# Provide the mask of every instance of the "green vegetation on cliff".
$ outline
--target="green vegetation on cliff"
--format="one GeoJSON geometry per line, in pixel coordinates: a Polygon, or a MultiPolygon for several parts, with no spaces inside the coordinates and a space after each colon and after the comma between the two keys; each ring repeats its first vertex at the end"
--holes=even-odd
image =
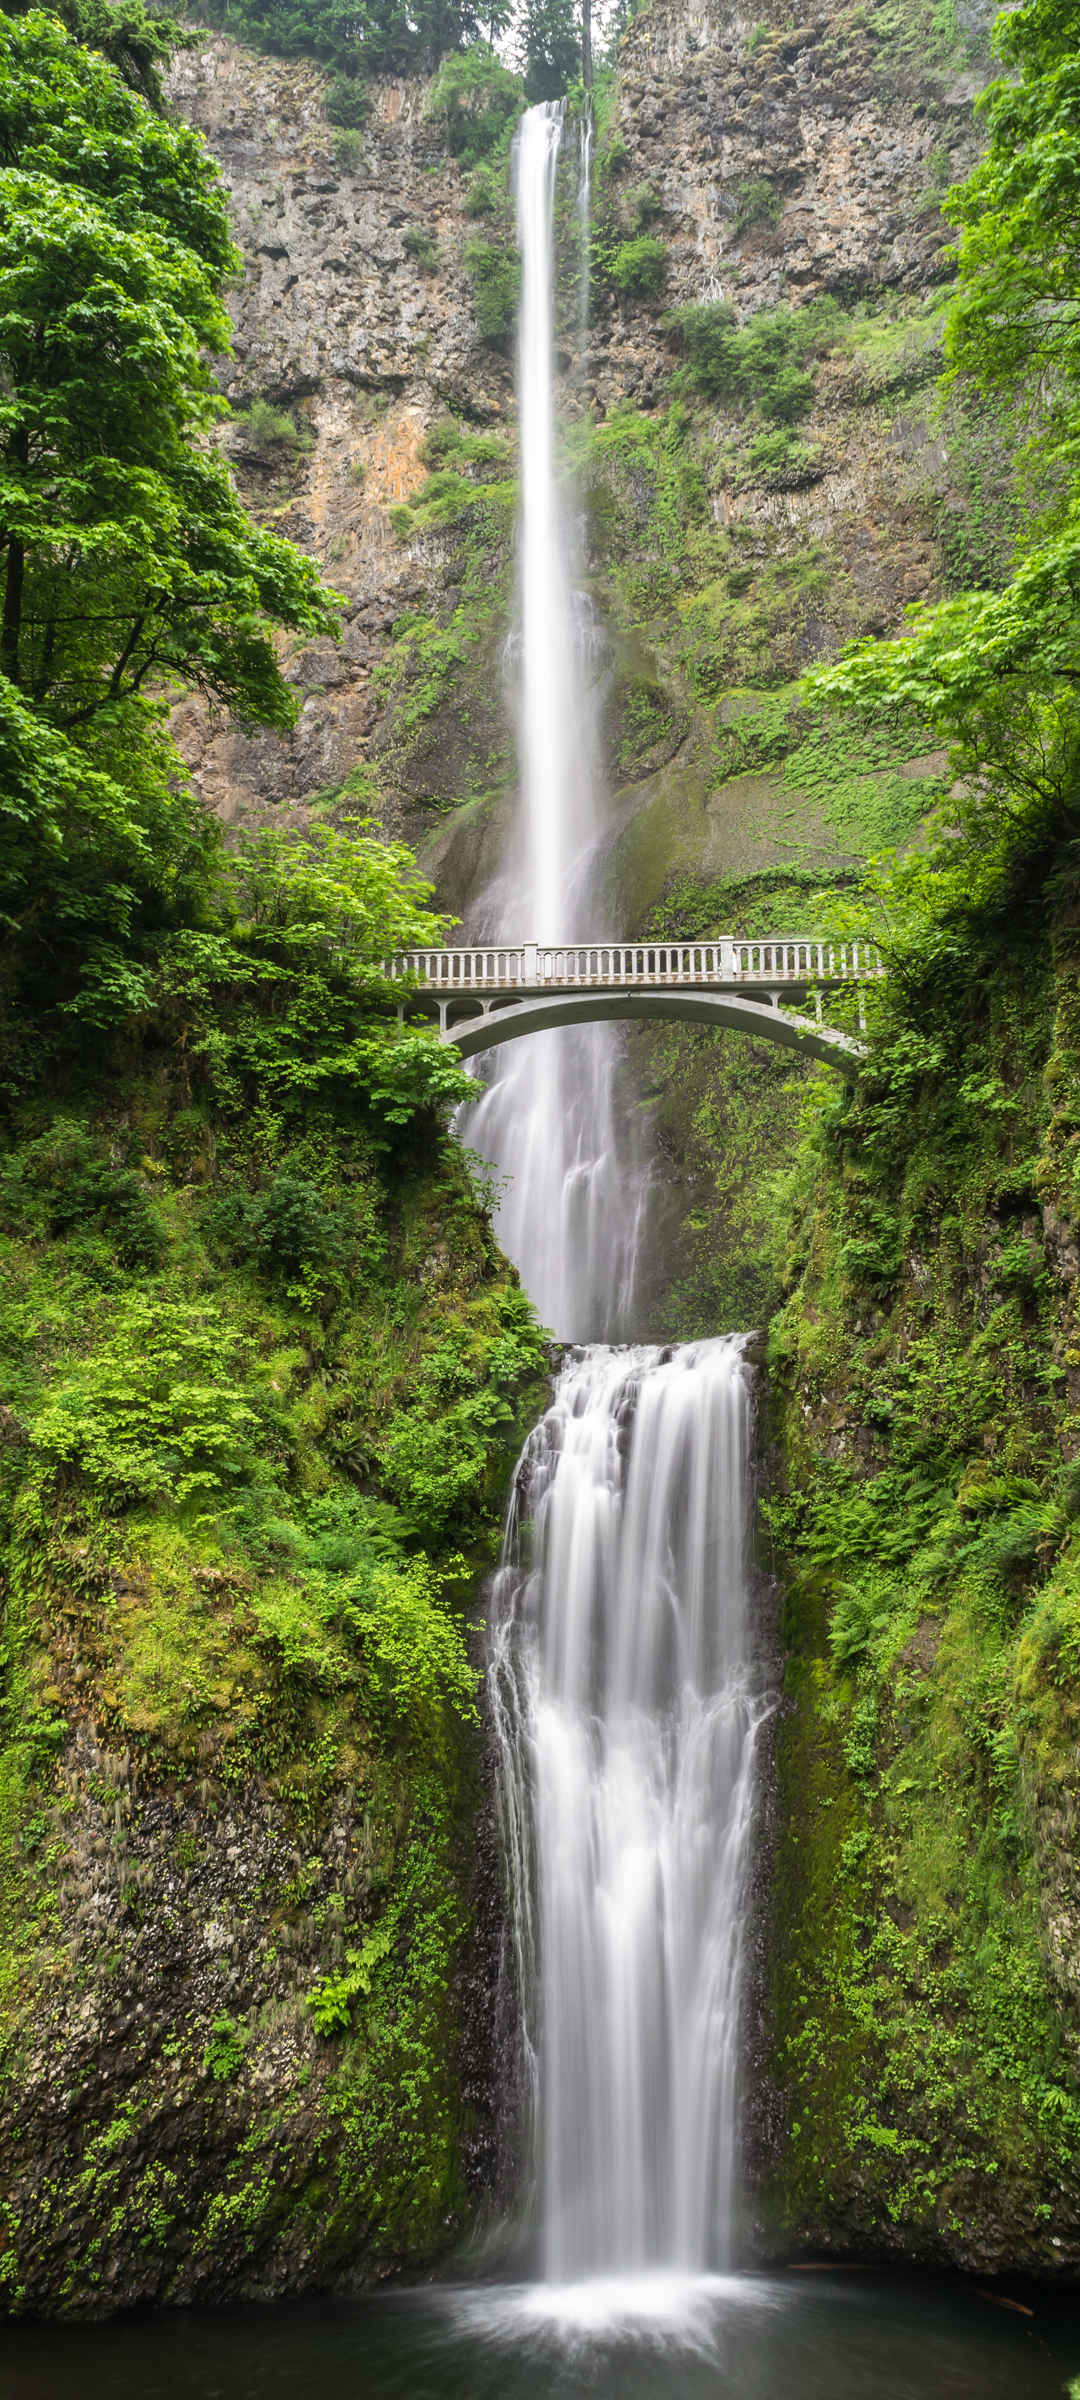
{"type": "Polygon", "coordinates": [[[168,701],[193,688],[252,724],[291,725],[296,706],[278,661],[282,635],[332,631],[335,609],[307,560],[248,520],[207,433],[216,410],[203,349],[226,343],[221,287],[234,265],[220,188],[198,138],[154,110],[52,18],[1,19],[0,407],[0,906],[4,919],[0,1053],[0,2135],[4,2196],[0,2303],[80,2314],[135,2301],[271,2293],[431,2257],[491,2181],[489,1878],[468,1613],[476,1571],[491,1556],[508,1472],[546,1364],[536,1324],[445,1123],[467,1080],[432,1036],[397,1023],[386,952],[441,936],[409,853],[353,821],[227,843],[191,792],[165,726],[168,701]]]}
{"type": "Polygon", "coordinates": [[[1061,183],[1060,111],[1075,76],[1080,17],[1032,4],[1004,20],[1002,49],[1022,80],[990,91],[987,157],[951,203],[965,230],[948,341],[955,372],[1027,425],[1022,539],[1007,581],[916,611],[906,641],[863,645],[817,679],[817,690],[876,726],[923,726],[948,747],[955,781],[947,809],[919,851],[877,864],[848,917],[884,941],[891,974],[873,1002],[867,1065],[853,1096],[823,1096],[786,1192],[785,1305],[770,1334],[779,1485],[767,1513],[785,1580],[789,1710],[778,1732],[782,1809],[773,1975],[787,2138],[771,2200],[785,2233],[980,2264],[1073,2269],[1080,2258],[1075,1861],[1080,1355],[1080,1130],[1080,725],[1075,696],[1076,387],[1068,324],[1080,257],[1061,183]],[[1046,410],[1031,331],[1061,313],[1060,369],[1046,410]]]}

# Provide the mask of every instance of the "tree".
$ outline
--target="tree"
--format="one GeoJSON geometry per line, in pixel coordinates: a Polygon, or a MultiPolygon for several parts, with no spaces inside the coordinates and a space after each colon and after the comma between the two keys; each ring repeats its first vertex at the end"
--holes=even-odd
{"type": "Polygon", "coordinates": [[[285,56],[310,55],[349,75],[432,71],[443,57],[483,38],[491,42],[510,20],[509,0],[489,0],[489,5],[478,5],[476,0],[198,0],[192,13],[256,46],[285,56]]]}
{"type": "Polygon", "coordinates": [[[515,26],[520,67],[525,79],[526,98],[532,103],[561,97],[577,79],[582,69],[581,34],[576,0],[524,0],[515,26]]]}
{"type": "Polygon", "coordinates": [[[161,929],[198,911],[216,839],[190,798],[162,722],[170,691],[194,686],[251,720],[287,727],[295,711],[273,647],[276,626],[303,632],[331,629],[334,610],[310,561],[249,521],[207,433],[220,408],[204,353],[229,345],[220,289],[235,263],[221,188],[198,135],[157,115],[106,60],[79,47],[54,16],[0,17],[0,807],[8,835],[0,868],[7,996],[18,1011],[113,1021],[146,1000],[145,962],[161,929]]]}
{"type": "Polygon", "coordinates": [[[190,130],[155,117],[104,62],[79,49],[52,18],[34,14],[0,29],[0,670],[63,727],[74,730],[171,679],[190,684],[264,722],[286,725],[293,711],[273,650],[272,624],[317,631],[334,621],[314,568],[286,543],[252,526],[236,497],[223,459],[200,440],[219,407],[202,351],[229,346],[220,285],[234,261],[220,189],[200,141],[190,130]]]}
{"type": "Polygon", "coordinates": [[[987,122],[987,151],[966,180],[948,193],[946,211],[960,229],[957,296],[949,319],[947,342],[953,374],[970,377],[982,390],[1012,399],[1021,410],[1039,411],[1039,449],[1075,444],[1077,401],[1080,394],[1080,0],[1032,0],[999,20],[995,38],[1002,59],[1020,78],[992,83],[978,104],[987,122]]]}
{"type": "MultiPolygon", "coordinates": [[[[79,44],[106,57],[128,84],[157,109],[164,103],[160,76],[175,52],[196,46],[201,37],[172,17],[149,10],[144,0],[59,0],[49,13],[58,17],[79,44]]],[[[32,13],[35,0],[0,0],[0,13],[17,19],[32,13]]]]}
{"type": "Polygon", "coordinates": [[[960,227],[957,290],[945,330],[951,378],[977,388],[993,406],[1016,411],[1029,437],[1025,465],[1039,469],[1041,487],[1027,542],[1006,589],[965,593],[936,606],[913,609],[902,641],[861,643],[811,679],[814,692],[876,716],[895,712],[952,746],[954,768],[967,786],[955,805],[970,854],[994,851],[1005,861],[1011,843],[1041,842],[1075,823],[1080,762],[1080,405],[1080,0],[1030,0],[998,24],[998,50],[1019,79],[994,83],[980,103],[989,124],[988,150],[967,179],[948,194],[947,210],[960,227]]]}

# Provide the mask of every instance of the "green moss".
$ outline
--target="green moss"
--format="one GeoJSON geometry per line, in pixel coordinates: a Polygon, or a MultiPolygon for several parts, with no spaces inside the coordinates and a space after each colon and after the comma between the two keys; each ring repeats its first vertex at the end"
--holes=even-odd
{"type": "Polygon", "coordinates": [[[516,251],[507,242],[494,242],[474,237],[465,245],[464,264],[472,285],[477,326],[482,338],[500,348],[507,343],[516,318],[520,281],[520,266],[516,251]]]}
{"type": "Polygon", "coordinates": [[[59,1133],[10,1146],[5,1163],[1,1353],[20,1359],[0,1448],[0,1511],[6,1592],[0,1696],[0,1958],[5,2096],[0,2125],[9,2188],[21,2194],[0,2272],[6,2302],[87,2310],[124,2291],[165,2294],[182,2261],[220,2283],[241,2240],[249,2257],[299,2237],[323,2266],[431,2256],[464,2206],[460,1962],[470,1931],[477,1778],[475,1689],[464,1620],[476,1567],[491,1557],[512,1458],[544,1391],[545,1353],[456,1150],[429,1128],[395,1167],[338,1113],[311,1108],[287,1136],[269,1111],[229,1128],[189,1106],[185,1083],[149,1069],[126,1087],[123,1154],[139,1163],[98,1174],[113,1105],[71,1095],[59,1133]],[[243,1998],[214,1994],[211,1965],[167,2031],[170,2081],[162,2100],[157,1986],[143,1987],[153,2043],[124,2056],[125,2095],[98,2078],[93,2104],[50,2133],[63,2175],[26,2193],[22,2144],[37,2137],[19,2098],[39,2021],[80,2072],[73,1979],[88,1976],[105,2027],[160,1912],[177,1908],[177,1883],[222,1873],[212,1834],[217,1810],[239,1813],[254,1858],[269,1803],[281,1856],[308,1862],[260,1891],[241,1878],[229,1906],[244,1917],[243,1998]],[[309,1957],[308,1989],[338,1989],[338,2013],[296,2046],[296,2082],[283,2093],[275,1960],[285,1944],[309,1957]],[[76,1244],[51,1228],[49,1186],[29,1172],[45,1141],[76,1162],[84,1205],[76,1244]],[[112,1896],[110,1952],[82,1947],[70,1907],[94,1858],[112,1896]],[[152,1267],[128,1257],[133,1186],[152,1209],[160,1243],[152,1267]],[[169,2091],[185,2112],[184,2154],[154,2155],[169,2091]],[[163,1809],[177,1828],[158,1855],[153,1830],[163,1809]],[[319,1212],[341,1220],[328,1251],[319,1212]],[[327,1837],[352,1823],[346,1857],[327,1837]],[[62,2292],[47,2261],[65,2256],[62,2292]]]}
{"type": "Polygon", "coordinates": [[[788,1298],[771,1331],[774,1433],[783,1457],[783,1486],[766,1511],[785,1583],[788,1713],[778,1737],[783,1803],[772,1966],[778,2066],[787,2135],[769,2203],[778,2232],[846,2248],[896,2246],[958,2261],[1008,2248],[1029,2267],[1054,2264],[1053,2227],[1075,2219],[1080,2102],[1071,2037],[1070,1967],[1075,1902],[1066,1828],[1072,1807],[1078,1564],[1072,1460],[1080,1430],[1066,1359],[1074,1345],[1076,1285],[1047,1271],[1035,1193],[1055,1171],[1059,1038],[1075,1009],[1073,902],[1066,899],[1056,969],[1045,940],[1046,898],[1038,869],[981,923],[978,936],[919,997],[921,1042],[899,1099],[900,1052],[850,1099],[827,1096],[792,1170],[784,1209],[788,1298]]]}

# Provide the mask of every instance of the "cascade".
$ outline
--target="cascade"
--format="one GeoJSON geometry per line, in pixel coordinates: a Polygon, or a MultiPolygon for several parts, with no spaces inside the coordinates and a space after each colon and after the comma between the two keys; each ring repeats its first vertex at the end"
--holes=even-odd
{"type": "MultiPolygon", "coordinates": [[[[640,2280],[654,2270],[699,2278],[730,2254],[743,1901],[760,1701],[748,1661],[746,1546],[749,1377],[736,1337],[675,1350],[607,1347],[629,1329],[647,1179],[615,1115],[616,1036],[600,1027],[535,1036],[493,1056],[485,1091],[467,1116],[466,1138],[508,1177],[498,1229],[543,1317],[561,1334],[598,1344],[572,1353],[519,1465],[492,1610],[490,1685],[530,2098],[544,2288],[614,2275],[640,2280]]],[[[514,152],[522,283],[518,360],[521,468],[518,622],[510,647],[516,681],[522,802],[517,833],[489,915],[522,938],[573,938],[598,932],[597,865],[602,841],[597,700],[603,648],[583,587],[577,519],[558,462],[554,370],[555,194],[565,108],[548,103],[525,113],[514,152]]],[[[579,348],[587,336],[588,131],[578,152],[579,348]]]]}
{"type": "MultiPolygon", "coordinates": [[[[559,470],[554,382],[555,194],[565,115],[564,103],[545,103],[525,112],[514,151],[517,227],[522,266],[518,367],[521,498],[516,625],[508,649],[515,694],[520,772],[520,808],[508,858],[477,912],[476,938],[563,940],[603,931],[596,890],[604,828],[600,799],[598,712],[603,675],[603,646],[582,578],[579,523],[571,489],[559,470]]],[[[486,1089],[462,1121],[463,1138],[491,1164],[503,1185],[497,1215],[500,1242],[520,1268],[542,1320],[566,1338],[616,1337],[632,1328],[635,1271],[648,1190],[632,1127],[617,1129],[614,1099],[619,1037],[604,1026],[533,1036],[480,1064],[486,1089]]],[[[590,142],[583,136],[577,197],[583,258],[588,217],[590,142]]],[[[582,297],[581,337],[585,339],[587,300],[582,297]]]]}
{"type": "Polygon", "coordinates": [[[755,1741],[766,1707],[750,1662],[746,1545],[750,1393],[740,1341],[732,1336],[674,1350],[594,1348],[570,1356],[548,1413],[530,1437],[519,1468],[494,1595],[489,1685],[501,1766],[503,1833],[513,1895],[517,1977],[525,2002],[543,2275],[550,2284],[660,2269],[694,2277],[727,2264],[731,2243],[738,2024],[755,1741]]]}

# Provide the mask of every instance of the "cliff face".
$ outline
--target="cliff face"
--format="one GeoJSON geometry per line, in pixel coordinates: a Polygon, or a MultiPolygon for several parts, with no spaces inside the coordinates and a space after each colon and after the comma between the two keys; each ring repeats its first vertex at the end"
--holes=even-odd
{"type": "MultiPolygon", "coordinates": [[[[449,158],[421,86],[379,86],[366,132],[335,136],[319,105],[325,81],[313,68],[255,58],[214,37],[174,68],[172,98],[205,135],[229,186],[244,269],[234,299],[235,358],[221,365],[222,388],[245,421],[224,433],[247,500],[315,554],[345,598],[343,645],[313,644],[289,664],[303,699],[299,726],[287,740],[217,727],[195,702],[180,711],[179,734],[201,790],[230,822],[307,805],[367,764],[363,796],[422,841],[453,905],[466,905],[495,856],[514,767],[497,654],[509,604],[511,507],[482,526],[447,511],[394,531],[389,513],[424,487],[423,437],[445,418],[507,434],[502,468],[464,469],[488,484],[513,479],[513,394],[506,342],[481,339],[465,252],[479,229],[467,214],[468,175],[449,158]],[[462,611],[468,621],[451,678],[431,676],[424,641],[394,635],[411,618],[445,635],[462,611]],[[293,413],[295,438],[260,435],[245,419],[255,402],[293,413]],[[470,594],[466,551],[485,554],[470,594]],[[419,231],[430,239],[422,261],[409,253],[419,231]]],[[[732,10],[656,5],[631,27],[598,139],[595,208],[601,246],[622,240],[640,217],[665,249],[666,281],[656,296],[621,297],[598,263],[587,373],[590,420],[600,428],[640,411],[672,452],[672,379],[681,355],[668,308],[704,300],[728,299],[740,316],[833,296],[836,340],[824,344],[804,440],[813,462],[764,469],[730,454],[731,407],[699,408],[678,438],[702,492],[688,493],[698,555],[683,561],[691,588],[708,592],[738,546],[743,620],[769,658],[732,656],[724,681],[773,683],[852,629],[895,623],[905,600],[933,589],[941,571],[939,514],[959,501],[944,441],[918,400],[934,369],[933,328],[918,308],[944,271],[940,193],[973,152],[974,29],[934,43],[932,11],[898,31],[891,11],[832,8],[784,30],[732,10]],[[776,565],[812,549],[821,569],[812,609],[798,592],[788,626],[776,623],[776,565]]],[[[631,503],[636,557],[660,547],[658,461],[639,440],[633,461],[598,440],[584,463],[592,494],[593,568],[618,674],[630,649],[676,721],[681,765],[673,814],[711,817],[687,834],[671,822],[671,779],[657,781],[655,729],[611,712],[611,779],[635,794],[629,817],[663,815],[656,870],[622,877],[627,924],[639,921],[674,865],[709,874],[744,857],[721,823],[723,775],[699,677],[689,676],[659,592],[624,605],[615,513],[631,503]]],[[[777,861],[767,793],[749,794],[755,864],[777,861]]],[[[505,202],[495,240],[510,240],[505,202]]]]}
{"type": "Polygon", "coordinates": [[[205,135],[231,193],[235,235],[245,263],[234,293],[235,357],[221,363],[221,389],[242,416],[258,401],[293,417],[294,432],[274,439],[245,424],[224,436],[248,503],[315,556],[345,599],[343,642],[308,645],[290,664],[302,700],[299,724],[287,741],[218,724],[193,700],[178,713],[178,736],[201,791],[227,822],[259,821],[280,808],[302,808],[323,788],[343,782],[369,750],[382,713],[372,679],[396,621],[422,598],[424,575],[390,529],[389,512],[424,480],[420,446],[427,427],[445,410],[499,422],[511,406],[509,372],[479,340],[462,263],[464,180],[425,119],[423,85],[379,87],[374,118],[361,143],[334,133],[321,108],[326,79],[313,68],[254,56],[211,36],[173,68],[172,100],[205,135]],[[409,256],[404,237],[420,227],[438,244],[438,266],[427,270],[409,256]]]}

